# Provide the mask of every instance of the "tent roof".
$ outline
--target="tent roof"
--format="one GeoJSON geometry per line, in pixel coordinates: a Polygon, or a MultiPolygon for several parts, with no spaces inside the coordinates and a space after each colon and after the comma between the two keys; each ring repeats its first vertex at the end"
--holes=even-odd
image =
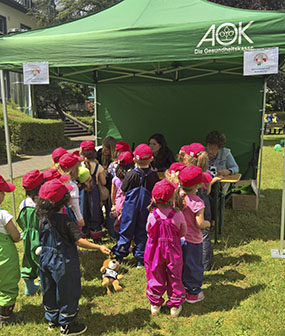
{"type": "MultiPolygon", "coordinates": [[[[207,60],[237,60],[241,64],[244,49],[271,47],[278,46],[280,55],[285,54],[285,12],[242,10],[218,5],[202,0],[126,0],[114,6],[99,13],[67,23],[0,38],[0,68],[21,71],[23,62],[31,62],[48,61],[52,76],[73,79],[77,77],[83,83],[94,83],[94,71],[118,65],[131,69],[147,70],[143,64],[156,63],[163,63],[165,68],[173,67],[173,61],[186,61],[188,65],[207,60]]],[[[154,66],[156,73],[160,66],[154,66]]]]}

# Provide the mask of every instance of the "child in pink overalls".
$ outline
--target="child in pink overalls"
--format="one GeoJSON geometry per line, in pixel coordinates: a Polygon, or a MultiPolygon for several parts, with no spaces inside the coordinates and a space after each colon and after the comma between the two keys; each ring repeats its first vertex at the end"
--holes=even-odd
{"type": "Polygon", "coordinates": [[[128,171],[134,167],[133,157],[131,152],[127,151],[119,154],[118,159],[118,163],[116,169],[116,176],[112,179],[111,198],[112,203],[111,214],[109,214],[113,217],[117,217],[114,223],[114,228],[117,233],[120,228],[121,219],[123,206],[124,206],[125,196],[121,189],[122,184],[125,176],[128,171]]]}
{"type": "Polygon", "coordinates": [[[152,191],[152,212],[149,214],[146,227],[148,235],[148,239],[146,244],[144,258],[147,281],[147,296],[151,305],[151,311],[152,315],[157,315],[164,301],[162,296],[166,290],[169,298],[166,305],[170,308],[171,316],[176,317],[180,314],[185,298],[185,292],[182,280],[182,271],[183,263],[182,250],[180,244],[180,237],[184,236],[186,232],[186,224],[185,219],[181,211],[174,210],[173,205],[174,193],[177,185],[165,179],[156,183],[152,191]]]}

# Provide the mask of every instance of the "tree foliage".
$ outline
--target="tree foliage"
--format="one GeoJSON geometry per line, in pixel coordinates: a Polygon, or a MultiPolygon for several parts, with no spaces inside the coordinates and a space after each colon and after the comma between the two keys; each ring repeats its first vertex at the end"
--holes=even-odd
{"type": "Polygon", "coordinates": [[[34,5],[29,14],[33,16],[37,21],[39,26],[42,27],[63,23],[86,16],[87,15],[94,14],[107,8],[108,8],[121,1],[122,0],[76,0],[78,1],[70,0],[34,0],[34,5]]]}
{"type": "MultiPolygon", "coordinates": [[[[39,27],[43,27],[66,22],[88,15],[96,13],[113,5],[119,2],[120,0],[48,0],[35,0],[34,5],[29,14],[36,18],[39,27]]],[[[90,94],[90,88],[86,86],[74,84],[67,82],[52,79],[49,86],[41,86],[39,85],[34,87],[36,110],[38,115],[44,115],[46,110],[52,110],[57,112],[63,120],[65,115],[61,112],[68,112],[70,105],[84,102],[90,94]]]]}
{"type": "Polygon", "coordinates": [[[64,121],[64,114],[61,112],[67,112],[70,110],[70,106],[79,103],[84,103],[87,98],[91,93],[91,89],[87,86],[61,81],[55,80],[51,80],[50,85],[38,85],[34,87],[34,99],[36,103],[36,107],[38,116],[45,116],[46,111],[54,111],[58,113],[64,121]]]}
{"type": "Polygon", "coordinates": [[[210,1],[219,4],[236,8],[248,9],[257,10],[285,10],[285,4],[284,0],[232,0],[208,0],[210,1]]]}
{"type": "MultiPolygon", "coordinates": [[[[267,106],[270,110],[275,111],[285,111],[285,99],[284,95],[285,89],[285,66],[283,66],[278,74],[271,76],[268,81],[267,106]]],[[[212,2],[223,5],[238,8],[256,10],[278,10],[285,11],[285,1],[283,0],[229,0],[209,0],[212,2]]]]}

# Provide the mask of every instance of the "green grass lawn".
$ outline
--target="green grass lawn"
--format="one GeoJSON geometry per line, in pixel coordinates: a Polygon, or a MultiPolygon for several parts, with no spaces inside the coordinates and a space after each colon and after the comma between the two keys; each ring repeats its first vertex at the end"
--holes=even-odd
{"type": "MultiPolygon", "coordinates": [[[[108,297],[102,287],[100,270],[104,257],[98,252],[93,252],[80,256],[82,276],[82,292],[80,303],[79,320],[89,325],[86,335],[149,335],[157,336],[166,335],[269,335],[285,335],[285,325],[283,319],[285,315],[285,261],[271,258],[271,248],[279,248],[282,186],[283,152],[274,152],[273,147],[283,136],[266,136],[264,150],[262,174],[262,193],[265,197],[260,199],[258,212],[251,211],[243,212],[226,209],[225,216],[225,226],[220,242],[214,246],[214,265],[212,270],[205,273],[203,288],[206,296],[204,301],[192,305],[185,303],[180,318],[171,319],[168,307],[163,307],[161,314],[155,317],[150,316],[149,304],[145,294],[146,284],[144,269],[137,269],[131,255],[121,267],[123,291],[108,297]]],[[[19,284],[20,291],[15,310],[25,312],[25,324],[10,326],[0,330],[0,335],[29,335],[38,336],[46,334],[58,335],[60,331],[48,332],[43,317],[44,313],[40,295],[33,297],[24,297],[24,284],[22,279],[19,284]]],[[[16,199],[17,207],[24,196],[21,186],[21,179],[17,179],[16,199]]],[[[3,204],[3,208],[12,212],[10,195],[3,204]]],[[[105,243],[111,247],[112,243],[105,237],[105,243]]],[[[18,248],[21,256],[22,247],[20,242],[18,248]]]]}

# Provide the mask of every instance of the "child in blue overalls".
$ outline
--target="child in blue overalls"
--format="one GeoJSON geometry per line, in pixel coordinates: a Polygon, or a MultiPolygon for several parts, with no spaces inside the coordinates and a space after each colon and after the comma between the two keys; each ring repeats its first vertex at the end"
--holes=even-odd
{"type": "Polygon", "coordinates": [[[71,203],[71,197],[69,191],[73,189],[71,185],[61,183],[58,179],[54,179],[43,184],[40,189],[39,194],[39,198],[36,205],[36,210],[40,220],[40,240],[42,248],[40,256],[40,271],[41,283],[45,313],[45,318],[49,323],[49,331],[61,325],[61,334],[73,334],[79,335],[85,332],[87,328],[85,325],[77,323],[76,319],[78,312],[78,303],[80,296],[81,289],[79,257],[78,258],[77,246],[89,249],[98,249],[104,254],[109,254],[110,250],[104,246],[94,244],[82,238],[82,232],[73,219],[68,215],[63,213],[64,207],[71,203]]]}
{"type": "Polygon", "coordinates": [[[99,183],[104,186],[106,183],[106,175],[103,167],[99,163],[96,158],[97,155],[94,142],[90,140],[86,140],[80,143],[80,153],[84,160],[84,166],[89,169],[91,176],[92,181],[90,185],[90,189],[83,186],[80,189],[80,206],[83,217],[85,223],[85,227],[83,227],[83,231],[88,238],[90,236],[95,242],[102,237],[102,224],[104,219],[101,204],[101,200],[99,188],[99,183]]]}
{"type": "Polygon", "coordinates": [[[142,268],[143,262],[145,245],[147,240],[146,224],[148,215],[149,213],[147,207],[151,201],[151,193],[155,184],[159,179],[158,174],[150,169],[150,164],[153,159],[151,148],[147,144],[142,144],[137,146],[134,152],[134,160],[136,168],[128,171],[124,179],[121,189],[125,194],[125,201],[122,212],[120,229],[118,233],[118,237],[117,244],[112,248],[112,252],[116,255],[116,259],[120,262],[129,254],[129,250],[132,240],[136,243],[132,253],[137,260],[137,266],[142,268]]]}

